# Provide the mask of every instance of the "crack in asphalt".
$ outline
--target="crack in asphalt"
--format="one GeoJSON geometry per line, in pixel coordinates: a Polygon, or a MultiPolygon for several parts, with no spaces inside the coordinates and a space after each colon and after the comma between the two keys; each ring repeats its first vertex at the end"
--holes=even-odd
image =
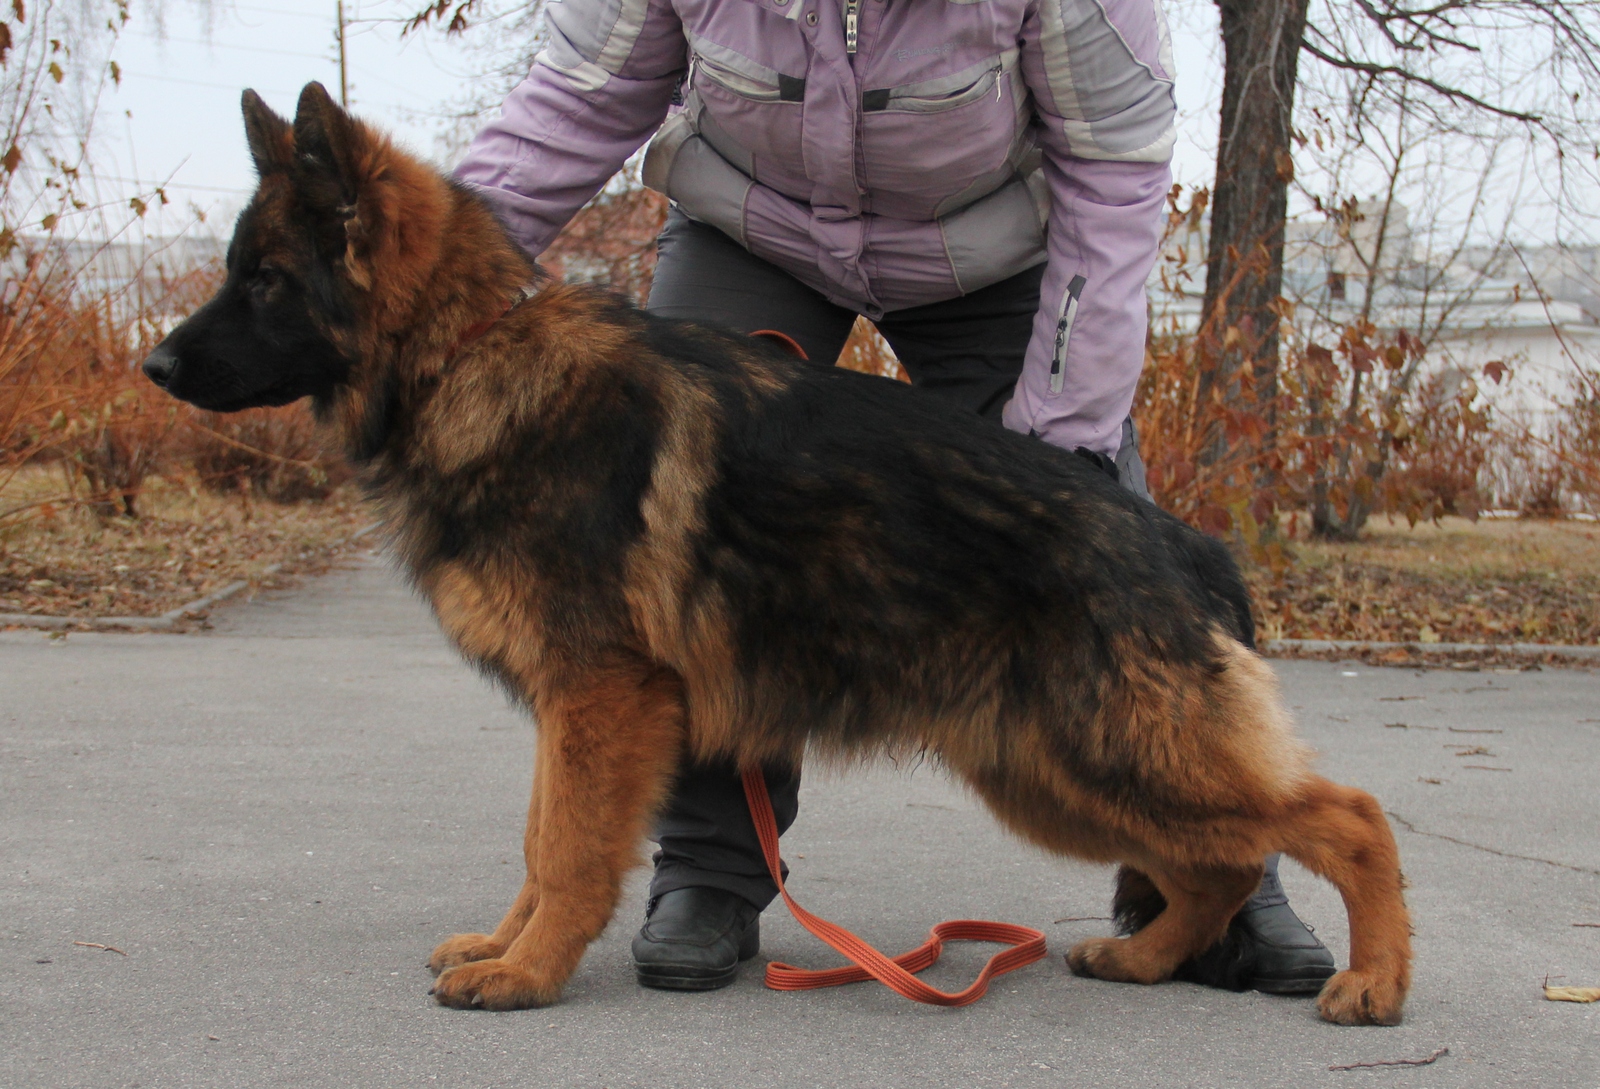
{"type": "Polygon", "coordinates": [[[1392,811],[1385,811],[1386,815],[1414,834],[1443,840],[1497,856],[1518,860],[1542,863],[1551,866],[1585,874],[1600,877],[1600,870],[1571,864],[1536,856],[1530,856],[1502,850],[1475,843],[1445,834],[1426,831],[1418,828],[1409,821],[1392,811]]]}

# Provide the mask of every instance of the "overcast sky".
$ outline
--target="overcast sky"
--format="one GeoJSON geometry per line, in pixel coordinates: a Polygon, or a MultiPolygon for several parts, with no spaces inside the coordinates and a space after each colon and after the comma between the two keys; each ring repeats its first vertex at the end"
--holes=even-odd
{"type": "MultiPolygon", "coordinates": [[[[114,174],[130,188],[172,180],[166,191],[174,202],[157,226],[158,232],[180,228],[191,202],[208,213],[208,221],[223,232],[254,184],[239,118],[239,91],[252,86],[277,110],[291,115],[300,86],[312,79],[321,80],[338,96],[334,0],[215,0],[208,19],[181,1],[165,3],[164,33],[150,21],[149,8],[140,4],[114,54],[123,72],[123,83],[107,100],[101,132],[114,174]]],[[[400,19],[420,6],[419,0],[346,0],[347,52],[352,108],[429,158],[438,156],[450,106],[470,90],[474,57],[435,31],[400,37],[400,19]]],[[[1173,24],[1181,116],[1174,171],[1180,182],[1210,184],[1220,78],[1216,27],[1209,3],[1184,18],[1206,20],[1199,25],[1173,24]]]]}
{"type": "MultiPolygon", "coordinates": [[[[167,3],[163,27],[155,26],[141,4],[113,53],[124,75],[120,87],[109,94],[101,117],[102,160],[129,187],[166,182],[174,216],[191,201],[217,218],[230,218],[254,186],[239,113],[240,91],[253,87],[275,108],[291,117],[300,86],[319,79],[338,97],[338,74],[334,0],[217,0],[208,21],[187,4],[167,3]]],[[[397,18],[412,5],[391,0],[352,0],[346,4],[348,65],[352,107],[430,157],[449,102],[460,95],[470,77],[466,54],[438,34],[418,34],[402,40],[397,18]]]]}

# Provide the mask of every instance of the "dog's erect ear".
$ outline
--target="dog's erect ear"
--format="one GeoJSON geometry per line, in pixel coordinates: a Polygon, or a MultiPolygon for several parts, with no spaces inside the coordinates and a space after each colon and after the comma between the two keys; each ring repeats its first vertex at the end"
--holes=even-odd
{"type": "Polygon", "coordinates": [[[367,287],[370,281],[356,245],[366,230],[360,217],[361,180],[356,165],[360,158],[357,142],[362,139],[361,130],[333,100],[319,82],[310,82],[301,91],[294,124],[296,190],[307,208],[319,215],[329,243],[343,250],[343,263],[357,286],[367,287]]]}
{"type": "Polygon", "coordinates": [[[340,253],[351,282],[363,290],[373,284],[374,269],[384,254],[437,237],[435,225],[445,213],[447,189],[438,183],[437,174],[397,153],[382,135],[355,120],[334,103],[321,83],[308,83],[301,93],[293,128],[295,146],[294,181],[299,202],[315,218],[321,250],[331,256],[340,253]]]}
{"type": "Polygon", "coordinates": [[[270,109],[255,91],[247,89],[242,94],[242,110],[249,149],[259,176],[264,177],[270,173],[288,169],[293,160],[294,148],[292,133],[289,123],[270,109]]]}
{"type": "Polygon", "coordinates": [[[355,149],[356,128],[349,116],[333,101],[324,87],[317,81],[304,86],[300,96],[293,128],[297,167],[303,195],[311,206],[328,210],[354,205],[357,186],[352,167],[355,149]]]}

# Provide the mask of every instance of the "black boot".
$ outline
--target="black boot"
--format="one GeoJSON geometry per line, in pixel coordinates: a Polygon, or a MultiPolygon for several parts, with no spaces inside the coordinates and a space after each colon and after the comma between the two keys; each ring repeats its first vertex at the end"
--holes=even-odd
{"type": "Polygon", "coordinates": [[[1248,986],[1264,993],[1279,995],[1317,994],[1336,970],[1333,955],[1297,916],[1286,901],[1257,907],[1246,905],[1230,926],[1230,934],[1236,932],[1253,947],[1253,967],[1248,978],[1248,986]]]}
{"type": "MultiPolygon", "coordinates": [[[[1255,990],[1278,995],[1316,994],[1336,970],[1332,955],[1290,908],[1277,875],[1277,855],[1268,860],[1261,886],[1234,918],[1220,943],[1180,965],[1173,978],[1228,990],[1255,990]]],[[[1114,908],[1121,932],[1132,933],[1150,922],[1166,906],[1159,893],[1143,874],[1125,869],[1120,873],[1114,908]]]]}
{"type": "Polygon", "coordinates": [[[755,956],[759,950],[759,909],[738,894],[711,887],[687,887],[668,892],[651,900],[645,925],[632,942],[632,959],[639,984],[654,988],[676,990],[712,990],[726,986],[737,978],[739,963],[755,956]]]}
{"type": "Polygon", "coordinates": [[[1233,919],[1221,943],[1181,964],[1173,976],[1177,979],[1237,991],[1252,989],[1275,995],[1315,995],[1336,971],[1332,955],[1285,902],[1242,909],[1233,919]]]}

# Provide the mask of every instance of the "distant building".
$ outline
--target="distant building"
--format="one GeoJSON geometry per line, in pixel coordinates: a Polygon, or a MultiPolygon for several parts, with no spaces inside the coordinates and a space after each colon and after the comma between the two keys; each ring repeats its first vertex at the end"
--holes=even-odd
{"type": "MultiPolygon", "coordinates": [[[[1600,370],[1600,246],[1465,247],[1445,257],[1427,251],[1417,242],[1405,206],[1392,204],[1386,217],[1379,202],[1363,201],[1350,206],[1343,231],[1332,219],[1291,221],[1286,228],[1283,295],[1296,304],[1294,323],[1298,336],[1332,346],[1341,328],[1364,317],[1388,333],[1403,328],[1428,344],[1430,365],[1475,377],[1486,398],[1502,412],[1515,413],[1535,425],[1569,395],[1578,369],[1600,370]],[[1485,363],[1504,361],[1514,377],[1503,389],[1481,379],[1485,363]]],[[[1209,221],[1170,237],[1148,285],[1156,327],[1192,332],[1199,322],[1209,221]]]]}

